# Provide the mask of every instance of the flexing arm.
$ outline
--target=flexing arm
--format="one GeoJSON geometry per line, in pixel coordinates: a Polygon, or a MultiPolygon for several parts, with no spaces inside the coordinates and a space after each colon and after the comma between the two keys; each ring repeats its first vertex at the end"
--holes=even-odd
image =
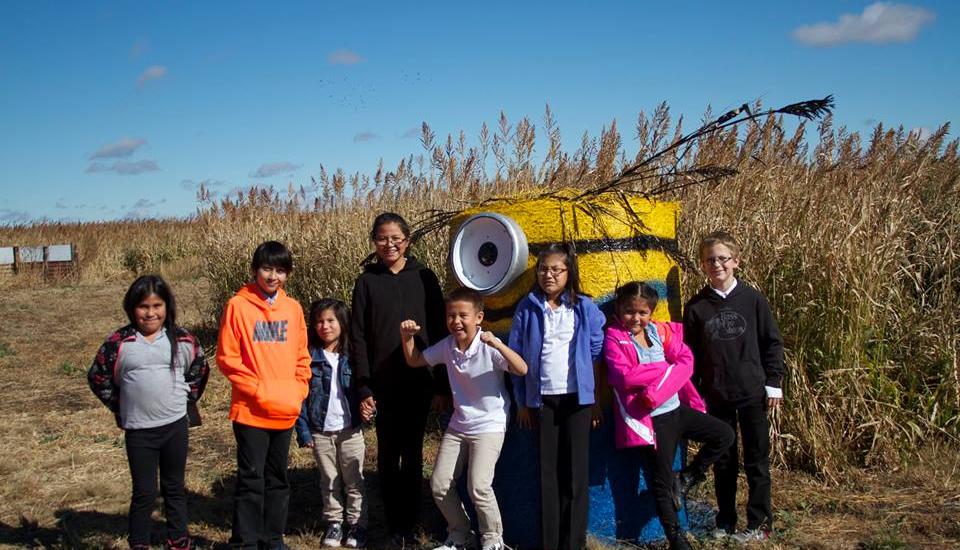
{"type": "Polygon", "coordinates": [[[518,376],[522,376],[526,375],[528,368],[521,356],[511,349],[491,332],[487,331],[482,331],[480,335],[481,341],[499,352],[505,361],[508,373],[518,376]]]}
{"type": "Polygon", "coordinates": [[[429,366],[428,362],[424,359],[422,352],[415,347],[414,337],[421,332],[421,328],[414,320],[406,320],[401,323],[400,329],[401,335],[401,343],[405,359],[409,367],[425,367],[429,366]]]}

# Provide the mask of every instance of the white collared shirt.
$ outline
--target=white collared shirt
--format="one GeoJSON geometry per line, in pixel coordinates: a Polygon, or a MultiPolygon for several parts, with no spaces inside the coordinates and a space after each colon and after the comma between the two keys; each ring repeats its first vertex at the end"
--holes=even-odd
{"type": "Polygon", "coordinates": [[[723,298],[726,299],[733,290],[737,287],[738,281],[735,277],[730,287],[726,290],[720,290],[716,288],[711,286],[711,289],[723,298]]]}
{"type": "Polygon", "coordinates": [[[551,308],[545,301],[544,306],[544,333],[540,361],[541,395],[559,395],[577,392],[576,375],[575,370],[570,368],[570,348],[574,337],[575,321],[574,309],[565,303],[561,303],[556,309],[551,308]]]}
{"type": "Polygon", "coordinates": [[[463,434],[470,435],[505,432],[509,409],[504,374],[507,369],[507,362],[499,351],[481,341],[479,329],[465,352],[459,350],[452,334],[422,352],[424,360],[430,365],[445,364],[454,402],[454,410],[448,428],[463,434]]]}

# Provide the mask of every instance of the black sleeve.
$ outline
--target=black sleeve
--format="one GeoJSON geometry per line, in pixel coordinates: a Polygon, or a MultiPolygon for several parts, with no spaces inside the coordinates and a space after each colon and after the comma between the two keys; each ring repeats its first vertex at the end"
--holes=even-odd
{"type": "Polygon", "coordinates": [[[368,308],[366,286],[362,276],[356,280],[352,295],[350,339],[351,337],[351,362],[354,370],[358,397],[361,401],[374,394],[369,386],[371,375],[366,337],[368,308]]]}
{"type": "Polygon", "coordinates": [[[699,328],[697,324],[691,301],[687,303],[683,313],[683,330],[684,342],[690,349],[694,358],[694,370],[691,379],[696,387],[701,387],[701,372],[699,366],[701,364],[699,328]]]}
{"type": "Polygon", "coordinates": [[[765,297],[758,293],[757,304],[757,334],[762,366],[766,375],[766,386],[780,388],[782,384],[782,379],[784,372],[784,351],[783,340],[770,306],[765,297]]]}
{"type": "MultiPolygon", "coordinates": [[[[429,345],[433,345],[443,339],[447,333],[445,318],[445,306],[443,294],[438,278],[431,269],[422,270],[425,299],[425,311],[429,345]]],[[[438,364],[431,369],[434,379],[434,395],[452,396],[446,369],[446,365],[438,364]]]]}

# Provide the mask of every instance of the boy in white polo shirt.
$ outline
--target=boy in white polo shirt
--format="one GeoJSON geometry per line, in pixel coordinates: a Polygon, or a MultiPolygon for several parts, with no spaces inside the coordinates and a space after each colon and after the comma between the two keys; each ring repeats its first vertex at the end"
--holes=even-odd
{"type": "Polygon", "coordinates": [[[476,546],[470,532],[470,522],[456,489],[456,482],[462,473],[464,462],[468,463],[467,482],[471,499],[477,512],[483,550],[499,550],[503,548],[501,516],[492,486],[495,468],[502,446],[508,418],[509,405],[504,379],[504,370],[520,377],[526,374],[527,366],[522,358],[491,333],[482,331],[479,326],[483,318],[483,299],[478,291],[462,287],[451,292],[446,298],[446,321],[450,335],[421,353],[413,342],[421,327],[410,319],[401,323],[402,345],[407,364],[413,368],[445,363],[454,401],[454,413],[442,438],[431,481],[433,498],[448,524],[446,541],[434,550],[460,550],[476,546]]]}

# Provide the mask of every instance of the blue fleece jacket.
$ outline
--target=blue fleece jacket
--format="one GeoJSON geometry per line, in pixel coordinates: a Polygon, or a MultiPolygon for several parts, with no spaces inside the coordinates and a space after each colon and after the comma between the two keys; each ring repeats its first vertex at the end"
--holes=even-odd
{"type": "MultiPolygon", "coordinates": [[[[524,359],[528,366],[528,373],[524,377],[512,376],[515,400],[520,405],[535,408],[541,407],[541,358],[544,333],[544,310],[547,300],[542,293],[534,291],[530,293],[518,303],[512,322],[508,345],[524,359]]],[[[569,354],[570,368],[574,370],[577,384],[578,402],[582,405],[594,404],[595,399],[594,391],[595,385],[593,365],[601,355],[604,333],[605,316],[588,296],[578,296],[576,304],[571,305],[565,292],[561,298],[562,302],[572,307],[574,311],[574,335],[569,354]]]]}

